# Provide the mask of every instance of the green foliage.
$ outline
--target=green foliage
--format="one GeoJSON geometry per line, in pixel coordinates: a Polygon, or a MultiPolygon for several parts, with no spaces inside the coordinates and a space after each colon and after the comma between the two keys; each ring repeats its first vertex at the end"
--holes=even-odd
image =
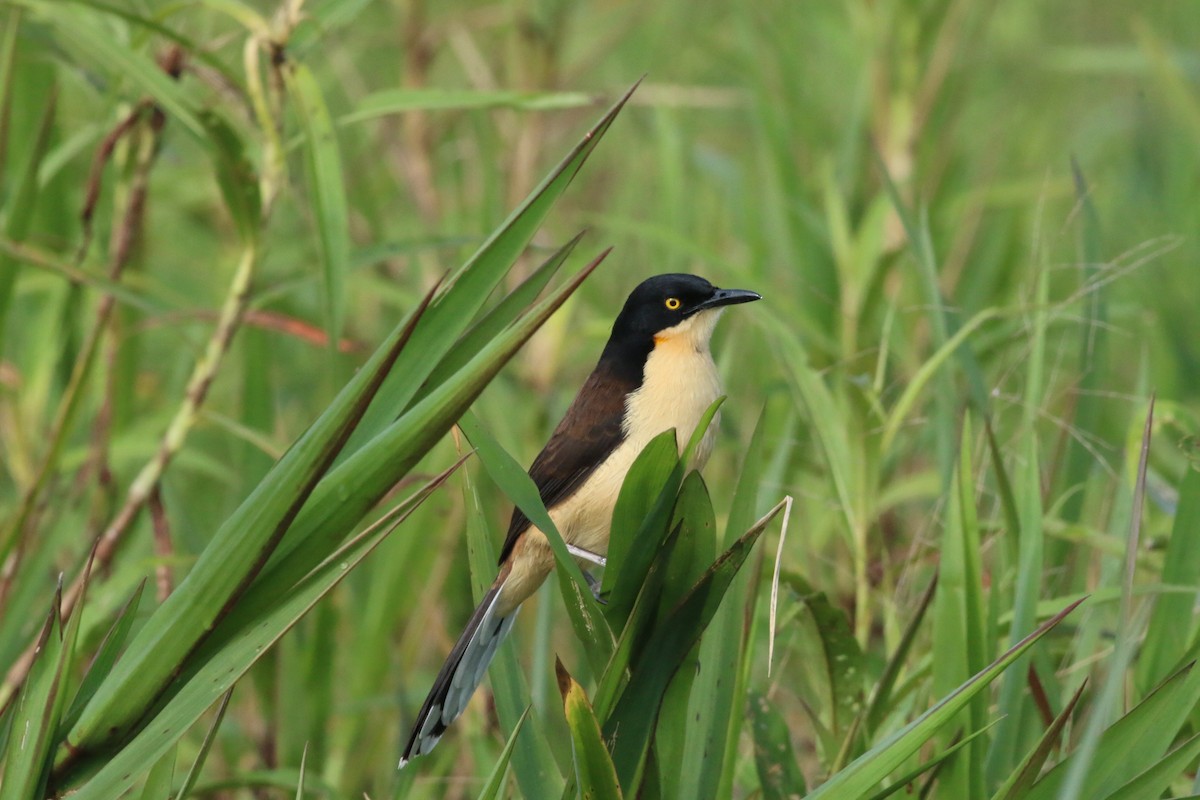
{"type": "Polygon", "coordinates": [[[1195,314],[1195,209],[1200,206],[1195,14],[1185,4],[985,3],[470,4],[464,3],[10,0],[0,17],[0,797],[364,796],[379,797],[706,797],[1157,798],[1195,795],[1200,726],[1199,524],[1200,316],[1195,314]],[[558,575],[522,615],[477,698],[434,753],[396,774],[400,738],[481,588],[490,583],[509,502],[546,521],[524,472],[590,368],[629,289],[644,276],[676,269],[763,293],[764,302],[726,314],[713,345],[726,390],[716,447],[700,478],[668,432],[643,452],[620,494],[599,605],[554,534],[558,575]],[[594,280],[577,256],[584,224],[587,250],[616,249],[594,280]],[[786,539],[778,518],[792,497],[786,539]]]}

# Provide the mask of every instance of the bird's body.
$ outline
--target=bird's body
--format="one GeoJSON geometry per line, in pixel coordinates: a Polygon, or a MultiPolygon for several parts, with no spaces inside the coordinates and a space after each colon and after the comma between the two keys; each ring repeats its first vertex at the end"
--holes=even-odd
{"type": "MultiPolygon", "coordinates": [[[[720,380],[709,350],[709,339],[724,306],[759,299],[754,292],[718,289],[702,279],[691,275],[661,275],[643,282],[630,296],[616,322],[600,360],[529,471],[564,542],[596,560],[606,556],[614,506],[628,470],[642,449],[657,435],[673,428],[681,451],[711,404],[722,394],[720,380]]],[[[450,722],[461,714],[510,626],[521,603],[534,593],[554,567],[554,557],[544,534],[515,509],[500,557],[500,571],[438,675],[421,711],[400,763],[430,751],[450,722]]],[[[696,467],[702,466],[710,454],[717,424],[714,419],[695,452],[696,467]]]]}

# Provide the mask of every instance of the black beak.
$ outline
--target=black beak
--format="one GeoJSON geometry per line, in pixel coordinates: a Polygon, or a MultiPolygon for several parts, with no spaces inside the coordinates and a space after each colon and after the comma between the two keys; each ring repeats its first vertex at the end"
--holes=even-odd
{"type": "Polygon", "coordinates": [[[761,295],[753,291],[737,289],[716,289],[713,295],[696,306],[694,311],[701,311],[707,309],[756,301],[761,299],[761,295]]]}

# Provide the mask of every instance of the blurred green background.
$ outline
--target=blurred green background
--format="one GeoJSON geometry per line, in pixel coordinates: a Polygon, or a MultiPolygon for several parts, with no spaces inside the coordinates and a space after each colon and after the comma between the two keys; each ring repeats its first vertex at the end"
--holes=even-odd
{"type": "MultiPolygon", "coordinates": [[[[1200,15],[1190,3],[891,2],[366,2],[25,2],[0,4],[5,53],[0,141],[0,518],[14,514],[44,462],[60,404],[103,301],[147,133],[110,136],[150,90],[125,61],[182,56],[177,89],[235,129],[268,197],[246,316],[160,489],[171,552],[156,550],[150,515],[141,515],[96,589],[83,627],[99,638],[104,620],[144,576],[177,582],[216,529],[420,296],[476,248],[610,103],[642,75],[645,80],[510,276],[510,286],[582,228],[588,253],[613,244],[613,254],[477,401],[476,415],[522,464],[532,460],[598,356],[617,308],[640,279],[662,272],[697,272],[719,285],[759,290],[765,301],[727,314],[713,346],[729,395],[706,481],[722,518],[760,412],[770,444],[760,510],[789,494],[797,501],[784,550],[775,664],[767,677],[765,628],[753,628],[749,684],[779,708],[810,787],[842,763],[833,678],[819,668],[830,641],[812,598],[823,592],[867,675],[860,699],[882,671],[939,562],[963,436],[970,444],[986,594],[986,661],[1080,592],[1093,594],[1059,642],[1034,659],[1048,699],[1040,704],[1023,673],[992,697],[1014,755],[988,757],[989,793],[1035,738],[1040,711],[1058,712],[1087,674],[1101,687],[1124,640],[1157,647],[1151,615],[1164,586],[1195,588],[1200,568],[1164,577],[1164,551],[1195,450],[1200,379],[1200,90],[1200,15]],[[337,297],[330,294],[329,197],[293,109],[272,88],[271,57],[310,69],[332,120],[346,209],[337,297]],[[1143,527],[1126,554],[1138,446],[1151,392],[1157,394],[1143,527]],[[247,53],[281,122],[268,131],[250,100],[247,53]],[[82,219],[90,184],[97,188],[90,243],[82,219]],[[27,164],[39,163],[33,194],[21,194],[27,164]]],[[[392,769],[406,727],[471,608],[462,492],[453,485],[435,496],[258,665],[236,693],[203,778],[243,797],[253,774],[285,785],[308,745],[307,772],[334,796],[474,797],[503,745],[484,692],[431,758],[397,780],[392,769]]],[[[222,199],[207,146],[166,108],[141,224],[117,282],[116,303],[36,517],[39,543],[5,571],[6,666],[38,628],[59,571],[73,572],[163,438],[228,293],[244,240],[222,199]]],[[[558,729],[552,657],[580,655],[554,586],[519,621],[512,644],[532,678],[536,713],[558,729]]],[[[918,713],[974,672],[953,648],[962,639],[925,625],[905,673],[896,720],[918,713]]],[[[1157,667],[1129,667],[1127,689],[1146,692],[1193,640],[1190,609],[1182,611],[1157,667]]],[[[761,792],[748,729],[731,768],[734,797],[761,792]]],[[[431,475],[452,462],[457,443],[447,439],[418,468],[431,475]]],[[[503,526],[511,506],[484,481],[490,525],[503,526]]],[[[1075,732],[1121,711],[1098,695],[1075,732]]],[[[1190,792],[1187,764],[1170,788],[1190,792]]],[[[763,542],[769,574],[778,532],[763,542]]],[[[936,796],[958,797],[952,777],[936,796]]]]}

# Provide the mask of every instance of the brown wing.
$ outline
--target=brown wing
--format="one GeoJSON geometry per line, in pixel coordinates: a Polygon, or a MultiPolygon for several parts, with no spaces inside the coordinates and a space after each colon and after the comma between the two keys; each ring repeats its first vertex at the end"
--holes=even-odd
{"type": "MultiPolygon", "coordinates": [[[[618,376],[601,361],[589,377],[542,451],[536,458],[529,470],[546,508],[551,509],[574,492],[625,438],[622,426],[626,395],[636,388],[635,384],[618,376]]],[[[529,525],[529,519],[515,507],[500,557],[501,565],[507,559],[518,537],[529,525]]]]}

